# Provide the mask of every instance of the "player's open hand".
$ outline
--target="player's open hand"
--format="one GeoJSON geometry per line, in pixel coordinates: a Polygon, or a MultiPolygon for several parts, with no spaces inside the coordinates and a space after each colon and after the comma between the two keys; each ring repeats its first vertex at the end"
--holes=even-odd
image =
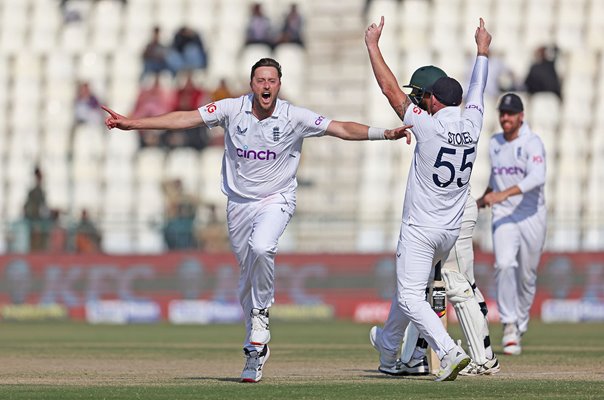
{"type": "Polygon", "coordinates": [[[127,125],[128,120],[125,116],[121,115],[116,112],[105,106],[100,107],[110,115],[105,119],[105,124],[108,129],[118,128],[124,130],[130,129],[128,123],[127,125]]]}
{"type": "Polygon", "coordinates": [[[478,55],[488,55],[489,48],[492,38],[491,34],[487,31],[484,25],[484,21],[481,17],[479,20],[479,27],[477,27],[475,34],[475,40],[477,45],[478,55]]]}
{"type": "Polygon", "coordinates": [[[406,138],[406,143],[411,144],[412,131],[408,130],[414,126],[412,125],[406,125],[401,127],[390,130],[386,130],[384,133],[384,137],[389,140],[396,140],[400,139],[404,137],[406,138]]]}
{"type": "Polygon", "coordinates": [[[384,16],[382,16],[379,25],[372,23],[367,29],[365,33],[365,42],[368,47],[371,45],[377,45],[379,41],[384,24],[384,16]]]}

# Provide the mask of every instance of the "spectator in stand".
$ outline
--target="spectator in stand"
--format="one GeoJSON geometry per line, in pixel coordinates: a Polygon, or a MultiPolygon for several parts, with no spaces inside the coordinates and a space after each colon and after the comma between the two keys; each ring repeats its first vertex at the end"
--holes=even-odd
{"type": "Polygon", "coordinates": [[[297,4],[293,3],[290,7],[290,9],[288,13],[285,17],[282,29],[277,44],[287,43],[291,43],[298,44],[304,48],[304,44],[302,36],[303,24],[303,19],[301,15],[298,10],[297,4]]]}
{"type": "Polygon", "coordinates": [[[226,78],[222,78],[219,83],[219,84],[212,93],[211,96],[211,101],[213,102],[227,98],[235,97],[233,93],[229,88],[227,84],[226,78]]]}
{"type": "Polygon", "coordinates": [[[141,77],[141,81],[149,73],[157,74],[166,70],[170,70],[169,65],[167,60],[169,52],[169,48],[161,43],[161,31],[159,26],[154,26],[152,32],[152,37],[150,42],[146,46],[142,55],[143,61],[143,71],[141,77]]]}
{"type": "Polygon", "coordinates": [[[45,191],[42,184],[43,178],[43,174],[39,167],[36,167],[34,171],[35,179],[35,185],[27,194],[24,210],[25,218],[29,226],[30,238],[30,251],[42,251],[47,249],[47,245],[49,228],[49,210],[46,201],[45,191]]]}
{"type": "Polygon", "coordinates": [[[561,99],[562,99],[560,79],[556,71],[555,64],[559,49],[555,46],[549,48],[545,46],[540,46],[535,52],[535,61],[531,66],[528,74],[525,80],[526,91],[531,95],[540,92],[551,92],[556,94],[561,99]]]}
{"type": "Polygon", "coordinates": [[[62,226],[61,219],[61,214],[60,210],[56,209],[52,209],[50,212],[49,224],[48,243],[47,251],[54,253],[60,253],[64,252],[67,248],[67,234],[66,229],[62,226]]]}
{"type": "Polygon", "coordinates": [[[274,41],[271,23],[269,19],[264,13],[260,3],[253,3],[250,17],[246,31],[246,38],[245,45],[256,44],[266,44],[272,48],[274,45],[274,41]]]}
{"type": "Polygon", "coordinates": [[[101,243],[102,237],[100,232],[94,223],[90,218],[87,210],[83,209],[81,212],[80,220],[75,228],[75,253],[96,253],[101,251],[101,243]]]}
{"type": "Polygon", "coordinates": [[[189,249],[197,247],[197,241],[194,234],[194,227],[196,216],[198,201],[195,197],[185,193],[181,179],[175,179],[162,182],[162,188],[165,198],[165,217],[166,223],[164,227],[164,239],[169,250],[189,249]]]}
{"type": "Polygon", "coordinates": [[[207,54],[202,40],[199,34],[189,27],[183,25],[176,33],[173,40],[172,47],[168,55],[167,61],[171,71],[175,74],[184,70],[188,70],[205,69],[207,65],[207,54]]]}
{"type": "Polygon", "coordinates": [[[206,103],[208,99],[208,95],[204,89],[195,84],[191,71],[188,71],[185,76],[183,85],[176,91],[172,107],[173,111],[189,111],[198,109],[201,105],[206,103]]]}
{"type": "Polygon", "coordinates": [[[100,102],[96,95],[92,91],[88,82],[78,82],[74,108],[75,116],[75,124],[99,124],[103,123],[104,117],[102,109],[100,107],[100,102]]]}
{"type": "MultiPolygon", "coordinates": [[[[155,75],[150,86],[147,88],[144,82],[139,93],[131,116],[135,118],[157,116],[172,110],[172,103],[171,96],[168,90],[164,89],[159,75],[155,75]]],[[[141,130],[139,133],[141,147],[146,147],[161,146],[162,131],[141,130]]]]}
{"type": "MultiPolygon", "coordinates": [[[[198,109],[201,105],[206,104],[208,99],[208,95],[204,89],[195,85],[191,71],[188,71],[183,85],[175,93],[172,111],[189,111],[198,109]]],[[[182,147],[191,147],[197,150],[202,150],[208,143],[210,139],[208,129],[204,127],[197,127],[186,130],[178,130],[168,131],[163,135],[164,139],[164,145],[169,148],[182,147]]]]}

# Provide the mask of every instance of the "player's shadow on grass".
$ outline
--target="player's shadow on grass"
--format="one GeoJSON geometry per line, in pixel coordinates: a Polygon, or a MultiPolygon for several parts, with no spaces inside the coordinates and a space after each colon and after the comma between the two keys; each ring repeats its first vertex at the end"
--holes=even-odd
{"type": "Polygon", "coordinates": [[[429,375],[401,375],[397,376],[381,373],[375,370],[361,370],[362,374],[361,377],[368,379],[393,380],[407,379],[408,380],[433,380],[433,376],[429,375]]]}
{"type": "Polygon", "coordinates": [[[232,382],[239,383],[241,380],[241,378],[231,377],[207,377],[201,376],[199,377],[187,377],[173,378],[176,380],[181,381],[179,380],[190,381],[209,381],[228,382],[232,382]]]}

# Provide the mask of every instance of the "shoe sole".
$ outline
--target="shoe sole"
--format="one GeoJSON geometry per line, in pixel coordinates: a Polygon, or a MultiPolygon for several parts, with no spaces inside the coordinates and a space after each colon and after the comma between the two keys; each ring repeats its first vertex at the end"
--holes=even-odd
{"type": "Polygon", "coordinates": [[[443,379],[435,379],[435,381],[451,381],[455,380],[460,372],[470,363],[471,359],[469,357],[462,359],[455,367],[447,377],[443,379]]]}
{"type": "Polygon", "coordinates": [[[385,370],[382,369],[378,367],[379,372],[391,376],[425,376],[430,374],[427,372],[410,372],[406,371],[398,372],[392,372],[385,370]]]}

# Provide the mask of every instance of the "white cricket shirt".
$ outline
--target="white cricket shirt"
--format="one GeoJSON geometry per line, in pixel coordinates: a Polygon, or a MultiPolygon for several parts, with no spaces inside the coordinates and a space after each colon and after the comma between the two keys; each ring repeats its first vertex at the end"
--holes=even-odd
{"type": "Polygon", "coordinates": [[[408,107],[404,119],[404,123],[413,125],[412,130],[417,141],[409,173],[403,208],[403,222],[410,225],[447,229],[456,229],[460,228],[469,188],[470,177],[476,156],[478,142],[483,121],[483,97],[488,69],[488,58],[479,55],[476,60],[464,111],[457,107],[447,107],[440,110],[432,116],[427,112],[416,106],[408,107]]]}
{"type": "Polygon", "coordinates": [[[297,186],[296,174],[300,160],[303,138],[323,135],[331,120],[309,110],[294,106],[283,100],[277,99],[276,107],[271,117],[259,121],[252,113],[252,93],[238,98],[230,98],[208,104],[198,109],[205,124],[209,127],[222,126],[225,131],[225,151],[222,164],[222,191],[230,198],[234,196],[252,200],[260,200],[276,193],[294,192],[297,186]]]}
{"type": "Polygon", "coordinates": [[[493,220],[509,215],[513,220],[518,221],[534,214],[539,209],[545,207],[544,185],[546,178],[546,163],[545,150],[542,140],[530,130],[528,125],[525,121],[520,128],[518,137],[510,142],[506,141],[502,132],[493,135],[489,144],[489,154],[491,162],[491,171],[489,183],[489,187],[498,192],[517,185],[521,189],[522,194],[508,197],[505,201],[492,205],[493,220]]]}

